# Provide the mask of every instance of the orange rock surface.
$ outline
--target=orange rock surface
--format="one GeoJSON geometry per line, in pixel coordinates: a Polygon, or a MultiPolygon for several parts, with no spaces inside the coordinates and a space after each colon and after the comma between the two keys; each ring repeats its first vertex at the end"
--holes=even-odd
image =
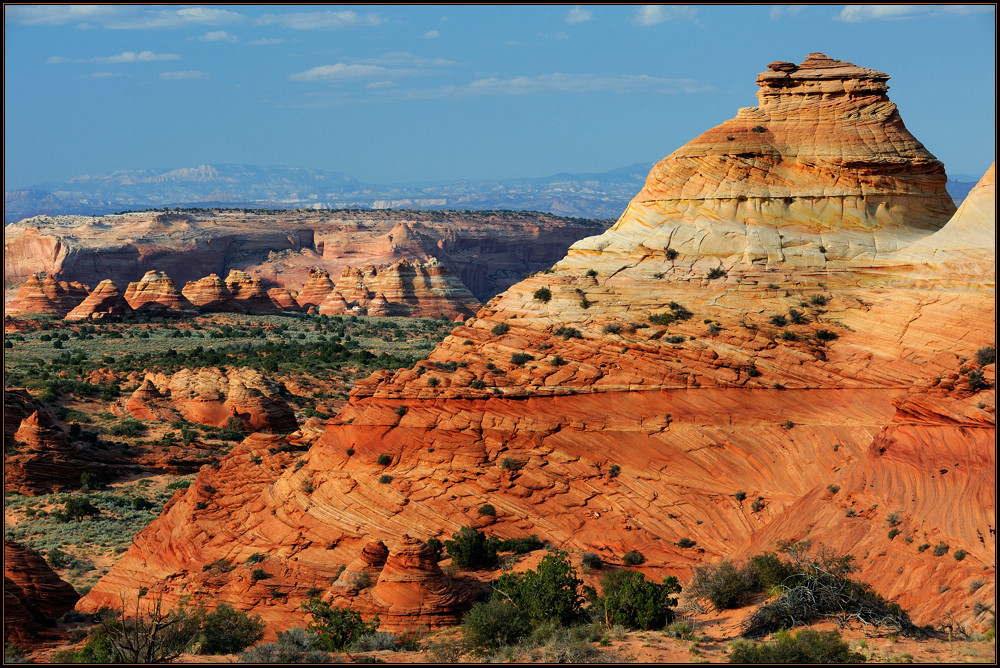
{"type": "Polygon", "coordinates": [[[330,278],[328,272],[319,268],[310,268],[308,278],[296,297],[296,301],[299,307],[304,310],[311,307],[318,308],[334,289],[334,283],[330,278]]]}
{"type": "Polygon", "coordinates": [[[183,369],[170,376],[159,374],[148,374],[142,383],[125,402],[124,408],[131,415],[140,419],[173,421],[179,418],[189,421],[225,428],[234,417],[245,429],[283,433],[296,430],[298,426],[292,409],[282,397],[277,385],[264,377],[259,371],[250,368],[230,369],[225,372],[215,368],[183,369]]]}
{"type": "Polygon", "coordinates": [[[109,279],[104,279],[85,300],[66,315],[66,320],[120,320],[131,316],[135,313],[132,308],[121,293],[118,287],[109,279]]]}
{"type": "Polygon", "coordinates": [[[297,303],[295,293],[285,288],[270,288],[267,292],[272,301],[280,308],[285,311],[300,311],[301,309],[297,303]]]}
{"type": "Polygon", "coordinates": [[[235,300],[241,307],[243,312],[261,315],[278,314],[282,312],[281,308],[272,301],[268,293],[264,289],[259,278],[253,277],[243,271],[234,269],[230,271],[225,283],[235,300]]]}
{"type": "Polygon", "coordinates": [[[36,640],[37,633],[42,630],[47,622],[51,623],[73,608],[80,596],[71,585],[60,579],[40,555],[29,548],[5,539],[4,544],[4,642],[16,642],[21,648],[30,647],[36,640]]]}
{"type": "Polygon", "coordinates": [[[89,292],[86,286],[76,283],[59,282],[50,276],[41,276],[33,273],[21,286],[14,300],[5,306],[5,314],[13,316],[25,314],[50,314],[65,315],[84,300],[89,292]]]}
{"type": "Polygon", "coordinates": [[[129,284],[124,295],[125,299],[136,313],[142,314],[173,315],[195,315],[198,311],[191,302],[181,294],[170,277],[161,271],[152,270],[147,272],[140,280],[129,284]]]}
{"type": "Polygon", "coordinates": [[[427,263],[400,261],[386,267],[367,265],[360,269],[346,267],[331,291],[318,307],[319,313],[332,315],[348,313],[386,316],[443,317],[453,320],[462,320],[475,314],[481,305],[462,283],[436,259],[432,258],[427,263]]]}
{"type": "MultiPolygon", "coordinates": [[[[348,564],[376,539],[390,548],[385,568],[416,539],[446,538],[463,525],[479,525],[481,504],[495,506],[488,531],[503,538],[533,533],[575,554],[593,550],[612,565],[631,549],[645,554],[647,574],[688,576],[698,564],[773,548],[776,539],[807,539],[855,557],[860,573],[885,597],[905,604],[916,624],[934,623],[946,615],[975,625],[972,603],[993,596],[994,585],[973,593],[972,578],[995,581],[995,393],[969,375],[993,383],[993,367],[973,364],[978,349],[995,345],[995,200],[989,178],[955,218],[942,166],[907,132],[886,93],[887,75],[813,54],[799,66],[777,63],[759,77],[759,104],[677,150],[653,169],[645,187],[610,231],[576,243],[552,269],[514,285],[458,327],[417,368],[378,373],[356,384],[350,401],[296,464],[246,465],[256,441],[249,440],[214,472],[199,475],[219,491],[219,503],[199,512],[202,486],[194,485],[150,527],[80,604],[92,610],[121,591],[149,585],[173,602],[215,558],[261,551],[274,556],[274,587],[284,592],[329,583],[331,563],[348,564]],[[939,540],[966,557],[933,557],[919,546],[939,540]],[[887,535],[896,520],[902,534],[887,535]]],[[[222,597],[263,612],[274,630],[302,623],[298,594],[275,600],[240,588],[231,576],[222,597]]],[[[378,593],[354,593],[358,608],[401,611],[393,619],[417,621],[438,593],[378,593]]]]}
{"type": "Polygon", "coordinates": [[[182,290],[182,295],[202,312],[241,312],[240,307],[236,302],[226,283],[216,274],[211,274],[195,281],[188,281],[182,290]]]}

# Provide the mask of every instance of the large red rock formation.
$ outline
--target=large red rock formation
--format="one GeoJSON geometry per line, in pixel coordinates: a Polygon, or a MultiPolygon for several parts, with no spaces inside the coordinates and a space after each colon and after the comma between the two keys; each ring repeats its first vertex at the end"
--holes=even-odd
{"type": "MultiPolygon", "coordinates": [[[[963,221],[969,206],[936,236],[972,230],[971,240],[929,260],[918,241],[944,226],[952,212],[940,164],[908,133],[885,93],[886,75],[813,54],[800,66],[777,63],[760,77],[760,103],[671,154],[653,170],[645,187],[611,231],[577,243],[551,271],[520,282],[453,331],[417,369],[378,373],[355,386],[351,400],[297,464],[248,485],[246,473],[229,483],[244,496],[226,508],[196,509],[197,490],[164,513],[80,604],[90,610],[121,590],[154,585],[175,601],[200,564],[258,549],[281,556],[278,584],[299,587],[329,578],[329,563],[350,563],[373,539],[395,547],[408,537],[446,537],[463,525],[477,523],[479,506],[489,502],[498,511],[488,531],[503,538],[533,533],[577,554],[592,550],[614,564],[630,549],[642,552],[648,574],[686,576],[700,563],[772,548],[776,539],[809,539],[856,558],[859,574],[889,599],[904,602],[920,625],[948,615],[973,623],[968,578],[994,579],[995,394],[966,380],[978,349],[995,344],[995,239],[982,226],[995,227],[995,214],[963,221]],[[967,556],[933,560],[918,547],[939,538],[967,556]],[[946,398],[922,383],[940,376],[962,391],[946,398]],[[889,524],[898,520],[905,534],[889,537],[889,524]],[[916,565],[923,577],[898,577],[916,565]],[[695,549],[678,546],[681,537],[695,541],[695,549]]],[[[358,605],[381,604],[414,611],[432,595],[391,597],[376,591],[353,595],[358,605]]],[[[291,596],[267,607],[274,628],[301,623],[291,596]]],[[[246,455],[234,453],[228,465],[235,474],[246,455]]]]}
{"type": "Polygon", "coordinates": [[[270,288],[267,292],[272,301],[281,309],[285,311],[300,311],[301,309],[297,302],[295,293],[285,288],[270,288]]]}
{"type": "Polygon", "coordinates": [[[345,267],[333,290],[319,306],[319,313],[331,315],[349,313],[421,317],[445,317],[452,320],[463,320],[474,315],[481,305],[462,283],[435,258],[431,258],[427,263],[400,261],[386,267],[365,266],[361,269],[345,267]]]}
{"type": "Polygon", "coordinates": [[[172,315],[195,315],[198,311],[191,302],[183,296],[169,276],[161,271],[152,270],[147,272],[140,280],[129,284],[124,296],[129,305],[139,314],[172,315]]]}
{"type": "Polygon", "coordinates": [[[234,270],[230,271],[225,283],[230,292],[245,313],[264,315],[278,314],[282,312],[281,308],[273,302],[268,294],[264,289],[259,278],[252,277],[244,271],[234,270]]]}
{"type": "Polygon", "coordinates": [[[4,539],[4,642],[14,642],[23,648],[35,642],[37,633],[73,608],[79,596],[72,586],[60,579],[39,554],[17,543],[4,539]]]}
{"type": "Polygon", "coordinates": [[[85,300],[66,315],[66,320],[118,320],[130,317],[134,312],[132,308],[121,293],[118,287],[109,279],[104,279],[85,300]]]}
{"type": "Polygon", "coordinates": [[[330,294],[334,288],[334,284],[326,270],[314,267],[310,269],[307,279],[301,290],[296,297],[296,301],[301,309],[318,308],[330,294]]]}
{"type": "Polygon", "coordinates": [[[195,281],[188,281],[182,290],[182,295],[202,312],[240,312],[240,308],[226,284],[217,274],[211,274],[195,281]]]}
{"type": "Polygon", "coordinates": [[[225,428],[234,417],[245,429],[286,433],[298,429],[293,410],[282,397],[278,386],[253,369],[230,369],[224,372],[214,368],[184,369],[169,376],[159,374],[149,375],[125,402],[125,410],[138,419],[174,421],[180,417],[188,421],[225,428]]]}
{"type": "Polygon", "coordinates": [[[5,306],[5,314],[12,316],[27,314],[49,314],[64,315],[74,308],[87,297],[88,293],[87,287],[77,282],[69,283],[64,281],[60,282],[51,276],[42,276],[38,274],[32,274],[21,286],[14,300],[5,306]]]}

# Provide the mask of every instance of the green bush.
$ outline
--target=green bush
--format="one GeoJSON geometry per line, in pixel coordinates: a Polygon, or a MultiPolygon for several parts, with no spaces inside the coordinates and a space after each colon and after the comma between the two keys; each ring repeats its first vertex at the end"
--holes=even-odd
{"type": "Polygon", "coordinates": [[[604,621],[610,625],[620,625],[630,630],[650,630],[661,629],[674,620],[674,614],[672,608],[677,606],[678,599],[672,596],[682,591],[676,578],[672,576],[664,579],[662,585],[646,580],[641,573],[625,570],[616,570],[604,576],[601,583],[602,594],[597,600],[599,611],[603,613],[604,621]]]}
{"type": "Polygon", "coordinates": [[[992,346],[979,348],[975,354],[976,362],[980,365],[994,364],[996,360],[996,349],[992,346]]]}
{"type": "Polygon", "coordinates": [[[490,504],[485,504],[479,507],[478,512],[481,515],[495,517],[496,515],[496,511],[494,507],[490,504]]]}
{"type": "Polygon", "coordinates": [[[517,366],[522,366],[529,361],[535,360],[531,354],[525,353],[514,353],[511,357],[511,363],[517,366]]]}
{"type": "Polygon", "coordinates": [[[531,633],[531,623],[527,613],[509,601],[501,600],[493,600],[483,603],[476,603],[463,618],[461,629],[465,643],[472,651],[479,652],[496,649],[514,644],[531,633]]]}
{"type": "Polygon", "coordinates": [[[581,563],[587,568],[596,570],[602,568],[603,564],[603,561],[597,553],[591,552],[585,552],[582,557],[581,563]]]}
{"type": "Polygon", "coordinates": [[[696,545],[695,541],[687,537],[683,537],[676,542],[677,546],[683,548],[690,548],[696,545]]]}
{"type": "Polygon", "coordinates": [[[393,476],[388,474],[384,474],[379,477],[378,483],[383,484],[388,484],[392,482],[393,476]]]}
{"type": "Polygon", "coordinates": [[[451,540],[445,541],[445,547],[448,555],[456,565],[465,568],[478,568],[495,566],[497,562],[498,539],[492,536],[488,538],[481,532],[469,526],[463,526],[458,532],[454,533],[451,540]]]}
{"type": "Polygon", "coordinates": [[[933,554],[936,557],[942,556],[947,553],[949,549],[949,544],[942,542],[934,547],[933,554]]]}
{"type": "Polygon", "coordinates": [[[499,542],[497,547],[498,551],[513,552],[519,554],[526,554],[543,548],[545,544],[534,534],[527,537],[520,537],[503,540],[499,542]]]}
{"type": "Polygon", "coordinates": [[[752,571],[746,568],[738,568],[731,562],[726,559],[717,564],[699,567],[695,569],[695,574],[690,587],[690,591],[693,595],[708,599],[716,610],[734,609],[743,606],[755,589],[755,579],[752,571]]]}
{"type": "Polygon", "coordinates": [[[506,334],[510,330],[510,326],[506,323],[498,323],[491,330],[494,335],[501,335],[506,334]]]}
{"type": "Polygon", "coordinates": [[[485,381],[481,379],[475,379],[470,382],[470,387],[474,389],[485,389],[486,385],[485,381]]]}
{"type": "Polygon", "coordinates": [[[729,663],[756,664],[807,664],[830,663],[863,663],[866,659],[859,653],[853,652],[837,631],[818,631],[804,628],[793,637],[786,631],[780,631],[773,642],[763,643],[740,641],[733,643],[729,657],[729,663]]]}
{"type": "Polygon", "coordinates": [[[745,500],[747,496],[746,492],[742,490],[739,491],[738,491],[734,494],[734,498],[739,502],[741,502],[745,500]]]}
{"type": "Polygon", "coordinates": [[[101,513],[100,509],[92,504],[88,498],[84,496],[73,496],[65,502],[63,510],[54,513],[57,519],[64,522],[74,520],[81,520],[85,517],[94,517],[101,513]]]}
{"type": "Polygon", "coordinates": [[[709,271],[707,275],[708,279],[713,280],[725,276],[726,272],[721,268],[713,268],[709,271]]]}
{"type": "Polygon", "coordinates": [[[263,638],[265,625],[259,615],[249,616],[245,611],[238,611],[227,604],[223,603],[214,610],[205,614],[201,620],[201,634],[203,638],[201,645],[201,654],[230,654],[239,652],[263,638]]]}
{"type": "Polygon", "coordinates": [[[287,664],[300,663],[307,664],[332,663],[331,656],[327,653],[316,649],[320,634],[309,632],[300,627],[294,627],[283,633],[278,634],[277,642],[258,645],[246,650],[239,655],[238,660],[242,663],[267,664],[287,664]]]}
{"type": "Polygon", "coordinates": [[[582,334],[579,329],[566,326],[560,326],[553,331],[554,335],[559,336],[567,340],[571,338],[582,338],[582,334]]]}
{"type": "Polygon", "coordinates": [[[493,599],[509,600],[519,609],[526,613],[533,624],[550,621],[565,625],[569,625],[580,618],[582,599],[579,594],[579,589],[582,583],[570,562],[568,554],[564,551],[557,551],[542,558],[536,570],[529,570],[521,574],[509,572],[503,574],[494,585],[493,599]]]}
{"type": "Polygon", "coordinates": [[[380,454],[377,459],[377,464],[381,466],[386,466],[390,464],[392,460],[390,456],[386,454],[380,454]]]}
{"type": "Polygon", "coordinates": [[[956,561],[960,561],[964,560],[968,553],[963,549],[958,549],[953,553],[953,557],[956,561]]]}
{"type": "Polygon", "coordinates": [[[533,295],[534,299],[544,303],[546,303],[550,301],[552,297],[552,294],[550,289],[546,287],[541,287],[535,291],[533,295]]]}
{"type": "Polygon", "coordinates": [[[824,328],[819,330],[814,334],[816,338],[822,341],[831,341],[837,339],[839,335],[829,330],[824,328]]]}
{"type": "Polygon", "coordinates": [[[114,436],[120,436],[135,437],[144,433],[146,429],[145,425],[140,421],[130,417],[127,417],[120,420],[109,428],[109,433],[114,436]]]}
{"type": "Polygon", "coordinates": [[[359,612],[345,608],[333,608],[327,603],[316,597],[310,599],[302,605],[303,610],[313,616],[312,620],[307,626],[307,630],[318,634],[319,638],[315,644],[318,649],[329,651],[343,651],[354,641],[364,635],[375,634],[381,621],[376,614],[370,622],[364,622],[359,612]]]}
{"type": "Polygon", "coordinates": [[[622,559],[623,563],[628,566],[634,566],[642,564],[645,560],[644,556],[639,551],[633,550],[625,554],[622,559]]]}
{"type": "Polygon", "coordinates": [[[793,564],[782,561],[775,553],[765,552],[752,557],[749,564],[752,582],[756,591],[766,591],[776,586],[781,585],[798,571],[793,564]]]}

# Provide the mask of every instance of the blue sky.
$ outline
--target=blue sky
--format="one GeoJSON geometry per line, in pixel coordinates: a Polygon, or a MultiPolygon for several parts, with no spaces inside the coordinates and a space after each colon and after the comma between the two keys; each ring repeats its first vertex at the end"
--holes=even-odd
{"type": "Polygon", "coordinates": [[[981,174],[995,158],[995,11],[992,5],[942,6],[402,6],[5,6],[5,189],[89,174],[107,174],[119,169],[235,163],[332,169],[374,183],[542,176],[562,172],[595,172],[658,159],[755,101],[755,76],[774,60],[802,61],[812,50],[891,74],[890,93],[908,127],[953,173],[981,174]]]}

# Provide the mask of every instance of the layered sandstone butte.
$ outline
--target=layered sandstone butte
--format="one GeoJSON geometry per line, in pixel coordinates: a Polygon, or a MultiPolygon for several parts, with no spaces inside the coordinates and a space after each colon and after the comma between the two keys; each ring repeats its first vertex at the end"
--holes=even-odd
{"type": "Polygon", "coordinates": [[[164,315],[196,315],[197,310],[191,302],[181,294],[171,278],[161,271],[152,270],[145,273],[140,280],[129,284],[124,294],[125,299],[137,314],[164,315]]]}
{"type": "Polygon", "coordinates": [[[182,290],[183,296],[202,312],[240,312],[240,308],[225,282],[216,274],[211,274],[195,281],[188,281],[182,290]]]}
{"type": "Polygon", "coordinates": [[[4,642],[14,642],[23,648],[35,643],[37,632],[52,624],[65,613],[72,610],[79,596],[72,586],[60,579],[40,555],[29,548],[5,539],[4,544],[4,642]]]}
{"type": "Polygon", "coordinates": [[[425,263],[401,260],[386,267],[366,266],[360,269],[346,267],[332,290],[319,306],[320,314],[334,315],[347,313],[356,314],[422,317],[442,317],[452,320],[463,320],[474,315],[481,305],[462,283],[434,257],[425,263]]]}
{"type": "Polygon", "coordinates": [[[557,216],[533,212],[417,211],[301,211],[204,210],[184,212],[136,212],[102,216],[38,216],[6,226],[4,238],[4,285],[17,287],[34,273],[43,272],[58,279],[94,285],[108,277],[119,285],[127,285],[151,270],[165,272],[181,285],[213,273],[225,277],[231,269],[240,269],[261,280],[264,286],[300,290],[311,268],[318,267],[337,277],[345,266],[387,265],[401,259],[425,262],[436,256],[482,302],[517,282],[528,273],[544,269],[563,256],[572,242],[604,230],[609,222],[557,216]]]}
{"type": "Polygon", "coordinates": [[[225,282],[227,288],[241,308],[242,312],[261,315],[270,315],[282,313],[282,309],[272,301],[268,293],[264,289],[259,278],[253,277],[243,271],[233,269],[229,272],[225,282]]]}
{"type": "MultiPolygon", "coordinates": [[[[329,577],[330,563],[350,564],[375,540],[391,546],[438,537],[479,522],[478,508],[488,502],[497,510],[488,531],[503,538],[534,533],[575,555],[592,550],[612,565],[633,549],[647,557],[643,569],[655,578],[674,573],[684,579],[700,564],[772,549],[777,539],[810,540],[856,558],[860,579],[873,582],[881,595],[905,604],[917,624],[937,622],[944,614],[971,625],[987,622],[974,603],[989,603],[996,588],[970,586],[978,580],[995,581],[995,399],[992,366],[971,362],[982,347],[995,346],[995,236],[990,192],[935,234],[946,238],[959,228],[972,240],[929,262],[919,242],[944,226],[953,213],[941,165],[907,132],[886,93],[887,75],[813,54],[801,66],[775,62],[760,78],[760,104],[690,142],[655,166],[645,187],[611,231],[577,243],[551,270],[518,283],[456,329],[417,368],[377,374],[356,385],[349,403],[293,467],[259,456],[267,472],[244,465],[256,441],[245,442],[217,474],[210,471],[141,535],[127,554],[80,604],[92,610],[124,590],[147,586],[174,602],[198,580],[199,568],[219,558],[259,551],[274,555],[273,586],[298,592],[329,577]],[[220,490],[218,504],[198,512],[204,484],[220,490]],[[923,545],[943,543],[966,558],[936,557],[923,545]]],[[[299,595],[276,601],[241,588],[239,576],[223,578],[220,598],[265,612],[274,630],[302,624],[299,595]]],[[[354,598],[362,607],[377,600],[359,592],[354,598]]]]}
{"type": "Polygon", "coordinates": [[[187,421],[226,428],[233,419],[249,430],[282,433],[294,431],[298,428],[292,409],[282,396],[279,387],[256,370],[248,368],[233,368],[224,372],[214,367],[194,370],[184,369],[169,376],[161,374],[150,374],[125,402],[125,410],[134,417],[141,419],[172,421],[182,418],[187,421]]]}
{"type": "Polygon", "coordinates": [[[302,311],[296,300],[296,294],[285,288],[270,288],[267,292],[273,303],[283,310],[293,312],[302,311]]]}
{"type": "Polygon", "coordinates": [[[32,274],[21,286],[14,300],[5,306],[5,314],[13,316],[27,314],[48,314],[65,315],[84,300],[88,295],[88,289],[83,285],[76,282],[70,283],[57,281],[51,276],[42,276],[38,274],[32,274]]]}
{"type": "Polygon", "coordinates": [[[85,300],[66,315],[66,320],[119,320],[127,318],[133,315],[134,311],[121,293],[118,287],[109,279],[104,279],[85,300]]]}
{"type": "Polygon", "coordinates": [[[296,297],[296,301],[298,305],[302,310],[317,309],[331,293],[334,288],[334,284],[326,270],[314,267],[309,270],[308,278],[296,297]]]}

